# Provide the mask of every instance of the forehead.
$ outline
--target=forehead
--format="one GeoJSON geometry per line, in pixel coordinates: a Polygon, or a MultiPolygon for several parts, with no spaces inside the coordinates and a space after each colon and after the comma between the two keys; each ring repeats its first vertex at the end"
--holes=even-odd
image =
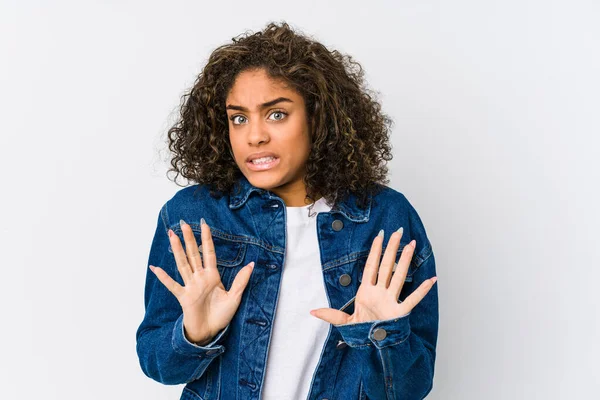
{"type": "Polygon", "coordinates": [[[232,87],[227,96],[227,100],[239,104],[247,104],[249,105],[262,103],[266,101],[271,100],[275,97],[284,96],[296,100],[301,96],[284,81],[280,79],[274,79],[269,76],[263,68],[259,70],[250,70],[241,72],[236,78],[232,87]]]}

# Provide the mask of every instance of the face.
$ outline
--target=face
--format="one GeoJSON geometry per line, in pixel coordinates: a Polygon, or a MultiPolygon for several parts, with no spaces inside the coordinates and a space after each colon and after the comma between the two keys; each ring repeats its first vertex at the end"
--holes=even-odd
{"type": "Polygon", "coordinates": [[[249,182],[256,187],[272,191],[284,200],[287,206],[305,206],[306,191],[302,178],[305,173],[305,166],[310,150],[311,140],[303,97],[291,88],[286,88],[284,83],[271,79],[264,69],[240,72],[226,99],[226,103],[229,131],[229,137],[236,163],[249,182]],[[273,159],[264,159],[253,163],[248,159],[264,153],[273,159]]]}

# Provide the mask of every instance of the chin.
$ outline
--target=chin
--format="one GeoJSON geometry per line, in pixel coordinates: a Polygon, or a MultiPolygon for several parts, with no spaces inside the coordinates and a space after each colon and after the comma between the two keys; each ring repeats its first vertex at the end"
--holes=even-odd
{"type": "Polygon", "coordinates": [[[245,175],[249,182],[254,186],[261,189],[268,190],[279,187],[285,184],[285,182],[281,182],[280,176],[277,174],[266,174],[268,173],[250,171],[245,175]]]}

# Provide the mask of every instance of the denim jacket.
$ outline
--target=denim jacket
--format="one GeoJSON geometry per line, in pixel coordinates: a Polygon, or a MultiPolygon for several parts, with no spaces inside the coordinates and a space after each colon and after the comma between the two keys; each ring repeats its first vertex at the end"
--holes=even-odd
{"type": "MultiPolygon", "coordinates": [[[[286,214],[284,201],[271,191],[255,187],[242,175],[231,193],[218,199],[212,198],[207,185],[195,185],[181,189],[161,207],[147,264],[159,266],[181,285],[183,281],[178,271],[167,233],[170,228],[184,241],[179,222],[181,218],[191,226],[201,253],[201,217],[210,226],[216,253],[217,265],[224,287],[229,290],[236,274],[248,263],[255,260],[255,266],[234,318],[208,345],[200,346],[188,341],[183,332],[183,312],[177,300],[147,267],[145,285],[145,314],[136,334],[136,348],[142,372],[153,380],[168,385],[185,384],[180,400],[260,399],[265,375],[267,358],[285,257],[286,241],[286,214]]],[[[392,319],[335,325],[331,325],[310,385],[308,400],[397,399],[422,399],[432,390],[438,328],[438,294],[437,282],[410,313],[392,319]]],[[[416,246],[399,299],[404,300],[425,280],[436,275],[434,254],[420,217],[404,195],[385,185],[380,185],[381,190],[369,197],[366,209],[358,208],[353,193],[331,209],[316,216],[323,280],[329,304],[322,306],[342,310],[352,315],[354,299],[362,279],[362,273],[373,241],[380,229],[384,229],[383,256],[390,234],[402,226],[404,231],[396,258],[397,263],[405,245],[415,238],[416,246]]]]}

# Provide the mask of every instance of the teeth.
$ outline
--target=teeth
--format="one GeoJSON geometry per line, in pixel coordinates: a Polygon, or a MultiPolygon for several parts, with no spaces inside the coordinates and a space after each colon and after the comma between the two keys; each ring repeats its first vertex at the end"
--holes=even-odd
{"type": "Polygon", "coordinates": [[[265,157],[261,158],[252,160],[252,163],[255,164],[260,164],[269,162],[275,159],[274,157],[265,157]]]}

